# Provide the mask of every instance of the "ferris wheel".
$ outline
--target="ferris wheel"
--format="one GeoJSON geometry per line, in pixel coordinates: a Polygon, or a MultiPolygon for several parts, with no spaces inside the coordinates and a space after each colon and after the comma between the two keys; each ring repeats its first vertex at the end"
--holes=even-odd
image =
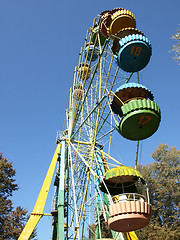
{"type": "Polygon", "coordinates": [[[145,181],[141,174],[136,168],[137,161],[134,168],[126,166],[113,157],[111,148],[114,134],[118,133],[124,138],[138,142],[151,136],[158,129],[161,119],[161,115],[159,107],[154,100],[154,97],[150,90],[141,84],[137,73],[147,65],[151,57],[152,49],[150,42],[143,32],[136,28],[136,19],[131,12],[122,8],[117,8],[112,10],[104,11],[95,18],[92,25],[87,32],[84,44],[80,51],[78,61],[74,71],[74,77],[70,91],[63,132],[59,131],[57,137],[57,147],[52,165],[37,202],[29,220],[19,239],[27,239],[31,231],[43,215],[43,209],[47,193],[43,195],[49,186],[57,161],[57,170],[54,183],[55,187],[55,192],[53,200],[53,208],[51,214],[53,218],[53,240],[60,239],[74,240],[97,239],[107,238],[104,234],[103,226],[109,229],[108,238],[123,240],[125,235],[129,239],[138,239],[134,231],[144,227],[149,224],[151,213],[151,206],[145,181]],[[137,82],[131,82],[132,74],[137,74],[137,82]]]}

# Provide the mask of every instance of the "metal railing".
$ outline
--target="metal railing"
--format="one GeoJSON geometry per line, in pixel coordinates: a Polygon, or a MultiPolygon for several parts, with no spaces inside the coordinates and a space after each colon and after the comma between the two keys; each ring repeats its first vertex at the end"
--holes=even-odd
{"type": "Polygon", "coordinates": [[[147,198],[143,195],[135,193],[125,193],[117,195],[116,195],[112,197],[113,203],[115,203],[123,201],[141,201],[146,202],[147,200],[147,198]]]}

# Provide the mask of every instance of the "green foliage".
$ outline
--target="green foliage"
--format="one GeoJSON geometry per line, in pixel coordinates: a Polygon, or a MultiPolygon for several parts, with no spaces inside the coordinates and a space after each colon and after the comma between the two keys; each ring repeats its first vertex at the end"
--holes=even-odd
{"type": "Polygon", "coordinates": [[[12,167],[12,162],[8,162],[8,160],[2,157],[2,154],[0,154],[0,196],[2,196],[7,197],[12,196],[12,192],[16,190],[18,190],[18,188],[17,184],[13,183],[15,182],[14,175],[15,177],[15,171],[12,167]]]}
{"type": "Polygon", "coordinates": [[[107,223],[108,222],[103,221],[101,225],[101,229],[102,233],[101,231],[102,236],[100,237],[105,238],[112,238],[112,234],[110,229],[107,223]]]}
{"type": "Polygon", "coordinates": [[[173,59],[175,59],[175,61],[177,61],[180,65],[179,61],[180,63],[180,30],[178,29],[176,34],[175,34],[171,37],[178,42],[177,43],[173,45],[172,50],[173,52],[174,50],[174,54],[173,59]]]}
{"type": "MultiPolygon", "coordinates": [[[[101,232],[101,238],[112,238],[112,234],[110,229],[107,223],[108,222],[105,222],[104,220],[100,222],[101,232]]],[[[96,224],[91,224],[89,227],[89,238],[87,239],[96,239],[96,224]]]]}
{"type": "MultiPolygon", "coordinates": [[[[0,154],[0,239],[8,240],[13,239],[18,239],[19,236],[27,220],[27,211],[21,207],[20,206],[16,207],[16,209],[13,208],[13,203],[11,199],[12,196],[14,191],[18,190],[18,186],[15,182],[15,169],[13,169],[12,162],[10,162],[5,158],[2,157],[2,154],[0,154]]],[[[31,239],[36,239],[34,238],[36,235],[36,231],[31,237],[31,239]]]]}
{"type": "Polygon", "coordinates": [[[176,240],[180,239],[179,209],[180,191],[180,186],[179,182],[180,176],[180,150],[178,150],[174,147],[170,148],[167,144],[160,144],[158,148],[153,152],[152,156],[155,162],[144,166],[139,166],[139,169],[146,180],[149,187],[151,203],[153,208],[152,212],[152,216],[150,224],[145,228],[138,231],[138,235],[141,240],[146,240],[144,239],[152,240],[156,239],[171,240],[169,239],[176,240]]]}

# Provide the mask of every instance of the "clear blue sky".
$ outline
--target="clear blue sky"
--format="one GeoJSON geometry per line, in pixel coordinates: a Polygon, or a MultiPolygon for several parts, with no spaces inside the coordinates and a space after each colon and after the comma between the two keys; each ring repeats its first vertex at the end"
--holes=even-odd
{"type": "MultiPolygon", "coordinates": [[[[120,7],[130,10],[135,15],[138,29],[145,33],[152,43],[153,54],[147,67],[141,71],[141,77],[145,86],[153,92],[155,100],[162,110],[162,121],[159,129],[151,138],[144,140],[142,145],[141,164],[152,162],[151,153],[161,143],[167,143],[180,149],[179,133],[180,135],[179,119],[180,115],[179,110],[180,67],[171,58],[172,54],[169,52],[175,42],[171,37],[176,32],[180,22],[179,12],[180,6],[180,0],[168,1],[161,0],[153,1],[135,0],[109,1],[93,0],[89,1],[55,0],[0,0],[0,83],[1,95],[0,108],[1,112],[0,123],[0,152],[13,163],[16,173],[16,179],[20,189],[14,196],[15,206],[20,205],[27,209],[30,213],[33,208],[56,146],[56,130],[62,130],[70,87],[72,82],[74,68],[77,64],[79,51],[83,43],[87,29],[91,26],[94,18],[98,14],[105,10],[120,7]]],[[[38,240],[51,239],[51,217],[43,217],[38,226],[38,240]]],[[[120,155],[122,159],[130,165],[131,156],[135,156],[136,146],[129,143],[120,155]]],[[[53,189],[52,187],[45,211],[50,212],[53,189]]],[[[120,135],[119,144],[124,141],[120,135]]]]}

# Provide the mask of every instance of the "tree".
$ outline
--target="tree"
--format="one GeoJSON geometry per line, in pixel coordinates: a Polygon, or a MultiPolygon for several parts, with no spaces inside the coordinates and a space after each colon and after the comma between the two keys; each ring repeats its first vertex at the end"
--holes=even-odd
{"type": "MultiPolygon", "coordinates": [[[[101,238],[112,238],[112,234],[110,229],[107,223],[108,222],[105,222],[104,220],[100,222],[101,232],[101,238]]],[[[96,239],[96,224],[94,223],[95,224],[91,224],[89,227],[89,239],[96,239]]]]}
{"type": "MultiPolygon", "coordinates": [[[[13,170],[12,162],[10,162],[5,158],[2,157],[2,154],[0,154],[0,239],[10,240],[14,239],[18,239],[19,236],[27,220],[27,210],[26,210],[19,206],[14,209],[13,207],[13,203],[11,199],[13,192],[18,190],[18,186],[15,182],[14,178],[16,173],[14,168],[13,170]]],[[[35,239],[36,235],[36,231],[31,237],[31,239],[35,239]]]]}
{"type": "Polygon", "coordinates": [[[180,30],[178,29],[176,34],[173,35],[172,38],[177,41],[177,44],[173,45],[172,50],[173,52],[174,50],[174,54],[173,59],[175,59],[175,61],[177,61],[180,65],[179,61],[180,63],[180,30]]]}
{"type": "Polygon", "coordinates": [[[150,223],[148,226],[136,232],[141,240],[152,240],[156,239],[171,240],[176,240],[180,239],[180,233],[179,212],[180,202],[179,204],[180,196],[180,185],[179,181],[180,177],[180,150],[178,150],[174,147],[170,148],[167,144],[160,144],[158,148],[153,152],[152,156],[155,162],[144,166],[139,166],[139,170],[142,174],[146,180],[149,187],[150,197],[152,205],[152,215],[150,223]]]}

